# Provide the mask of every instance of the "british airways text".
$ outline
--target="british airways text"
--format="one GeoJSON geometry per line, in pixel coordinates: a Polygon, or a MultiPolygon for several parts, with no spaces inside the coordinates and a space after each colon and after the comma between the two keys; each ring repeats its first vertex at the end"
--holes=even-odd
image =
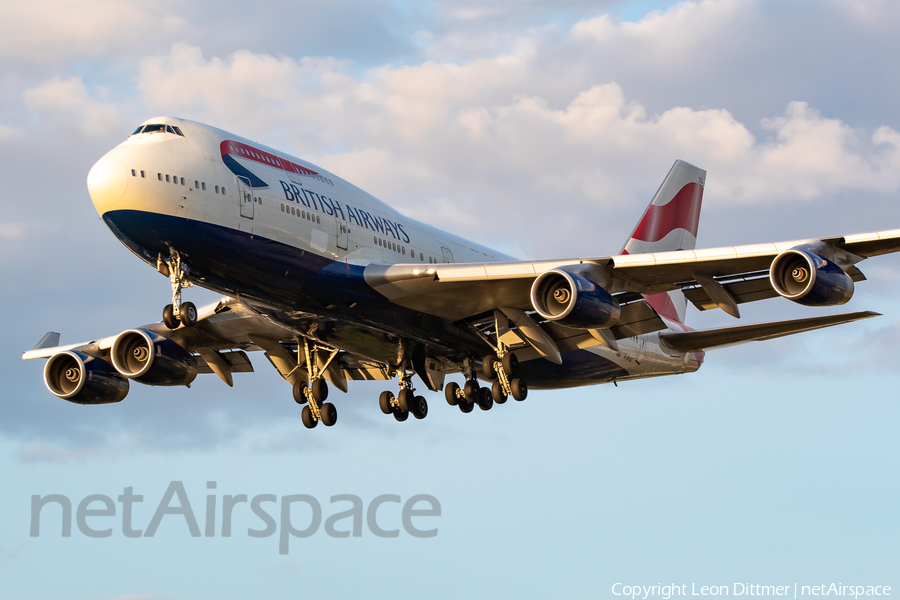
{"type": "Polygon", "coordinates": [[[384,218],[372,215],[363,209],[353,207],[348,204],[343,207],[338,201],[310,190],[279,180],[283,189],[286,201],[300,203],[307,207],[313,206],[317,210],[324,212],[331,216],[338,216],[349,223],[353,222],[383,235],[392,235],[395,239],[410,243],[410,238],[403,228],[402,224],[396,223],[384,218]]]}

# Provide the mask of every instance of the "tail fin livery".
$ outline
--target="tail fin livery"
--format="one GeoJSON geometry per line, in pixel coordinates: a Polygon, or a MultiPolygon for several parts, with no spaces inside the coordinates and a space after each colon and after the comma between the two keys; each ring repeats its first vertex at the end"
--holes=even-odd
{"type": "MultiPolygon", "coordinates": [[[[706,171],[678,159],[673,166],[623,248],[622,254],[631,254],[661,252],[691,249],[695,249],[706,171]]],[[[683,324],[686,311],[687,300],[680,291],[644,297],[660,316],[674,323],[683,324]]]]}

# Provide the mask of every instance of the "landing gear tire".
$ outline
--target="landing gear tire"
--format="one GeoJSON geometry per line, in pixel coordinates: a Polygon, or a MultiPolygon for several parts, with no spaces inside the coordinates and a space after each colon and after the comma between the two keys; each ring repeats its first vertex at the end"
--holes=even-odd
{"type": "Polygon", "coordinates": [[[525,381],[519,378],[514,378],[510,383],[512,394],[514,399],[518,401],[522,401],[526,399],[528,391],[525,381]]]}
{"type": "Polygon", "coordinates": [[[301,415],[301,419],[305,428],[312,429],[316,427],[319,422],[313,418],[312,412],[309,406],[304,406],[301,415]]]}
{"type": "Polygon", "coordinates": [[[171,304],[169,304],[164,307],[162,320],[166,327],[171,330],[177,329],[180,323],[174,314],[174,306],[171,304]]]}
{"type": "Polygon", "coordinates": [[[492,385],[491,391],[491,395],[494,402],[498,404],[504,404],[507,400],[508,397],[501,384],[499,381],[495,381],[492,385]]]}
{"type": "Polygon", "coordinates": [[[337,412],[335,406],[331,403],[323,403],[320,408],[321,419],[323,424],[328,427],[333,426],[337,420],[337,412]]]}
{"type": "Polygon", "coordinates": [[[519,362],[515,354],[511,352],[507,352],[503,357],[501,361],[502,366],[507,377],[512,377],[518,369],[519,362]]]}
{"type": "Polygon", "coordinates": [[[465,382],[463,390],[466,399],[469,404],[472,405],[477,402],[480,387],[477,380],[471,379],[465,382]]]}
{"type": "Polygon", "coordinates": [[[458,402],[457,392],[460,389],[458,384],[455,382],[451,382],[446,385],[445,390],[445,398],[448,404],[452,406],[456,406],[458,402]]]}
{"type": "Polygon", "coordinates": [[[307,387],[306,381],[299,381],[293,386],[292,391],[293,397],[296,403],[301,405],[307,403],[307,398],[305,394],[305,390],[307,387]]]}
{"type": "Polygon", "coordinates": [[[312,394],[316,401],[322,403],[328,398],[328,389],[327,382],[321,377],[314,380],[311,385],[312,394]]]}
{"type": "Polygon", "coordinates": [[[479,389],[477,405],[484,411],[490,410],[493,406],[494,402],[492,397],[492,393],[491,389],[485,387],[479,389]]]}
{"type": "Polygon", "coordinates": [[[492,380],[497,378],[496,370],[494,364],[496,360],[494,356],[489,354],[484,356],[483,361],[482,369],[486,378],[492,380]]]}
{"type": "Polygon", "coordinates": [[[397,397],[400,409],[406,412],[412,411],[414,401],[413,392],[408,389],[402,389],[397,397]]]}
{"type": "Polygon", "coordinates": [[[471,413],[474,408],[474,403],[471,403],[465,400],[459,400],[458,406],[461,412],[466,413],[471,413]]]}
{"type": "Polygon", "coordinates": [[[198,315],[197,310],[193,302],[185,302],[180,305],[180,319],[182,324],[186,327],[190,327],[197,323],[198,315]]]}
{"type": "Polygon", "coordinates": [[[382,412],[387,415],[392,413],[393,409],[390,402],[394,399],[394,395],[389,391],[385,391],[380,394],[379,399],[379,406],[382,412]]]}
{"type": "Polygon", "coordinates": [[[423,419],[427,416],[428,412],[428,407],[427,402],[425,398],[421,396],[415,396],[413,399],[412,406],[410,411],[416,419],[423,419]]]}
{"type": "Polygon", "coordinates": [[[394,417],[398,422],[402,422],[408,419],[409,413],[410,412],[399,409],[394,409],[393,412],[394,417]]]}

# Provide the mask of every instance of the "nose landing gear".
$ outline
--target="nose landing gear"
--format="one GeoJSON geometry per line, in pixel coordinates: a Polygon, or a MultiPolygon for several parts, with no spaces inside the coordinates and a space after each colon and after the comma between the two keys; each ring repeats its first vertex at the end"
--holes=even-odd
{"type": "Polygon", "coordinates": [[[197,321],[197,310],[194,304],[190,302],[181,303],[181,290],[186,287],[190,287],[194,285],[186,278],[190,271],[187,265],[182,263],[180,255],[177,251],[172,251],[172,258],[164,258],[160,255],[157,262],[157,271],[169,276],[172,288],[172,303],[165,306],[163,310],[163,322],[171,330],[178,328],[179,324],[189,327],[193,326],[197,321]]]}

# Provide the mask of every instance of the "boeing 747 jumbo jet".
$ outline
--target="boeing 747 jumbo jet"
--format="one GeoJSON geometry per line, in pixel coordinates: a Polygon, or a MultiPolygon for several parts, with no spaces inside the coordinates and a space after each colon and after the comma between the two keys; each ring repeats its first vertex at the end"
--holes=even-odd
{"type": "Polygon", "coordinates": [[[59,346],[60,333],[50,332],[23,359],[46,358],[43,381],[57,397],[79,404],[102,404],[123,401],[132,382],[161,386],[190,385],[198,374],[214,373],[231,387],[234,373],[253,371],[247,352],[260,351],[291,386],[305,426],[334,425],[338,416],[327,385],[346,392],[349,380],[398,380],[399,392],[384,391],[377,400],[382,411],[400,421],[427,416],[428,402],[416,392],[414,376],[427,390],[444,392],[447,403],[466,413],[526,397],[529,388],[561,388],[697,371],[707,350],[757,340],[764,340],[876,316],[872,311],[694,331],[684,325],[687,301],[702,311],[718,308],[739,319],[739,304],[780,296],[809,307],[845,304],[864,275],[855,265],[866,258],[900,250],[900,230],[755,245],[694,250],[706,172],[683,161],[676,161],[619,255],[530,262],[519,260],[408,218],[343,179],[305,161],[198,122],[164,117],[148,120],[92,167],[86,180],[93,203],[112,233],[135,255],[171,280],[172,302],[163,308],[162,321],[93,341],[59,346]],[[201,309],[181,300],[182,289],[196,284],[227,296],[201,309]],[[464,386],[445,378],[461,372],[464,386]]]}

